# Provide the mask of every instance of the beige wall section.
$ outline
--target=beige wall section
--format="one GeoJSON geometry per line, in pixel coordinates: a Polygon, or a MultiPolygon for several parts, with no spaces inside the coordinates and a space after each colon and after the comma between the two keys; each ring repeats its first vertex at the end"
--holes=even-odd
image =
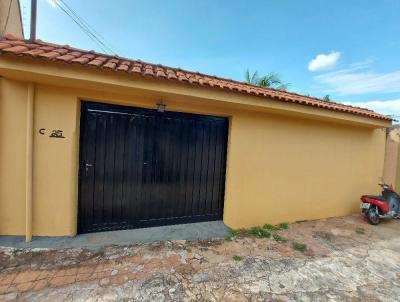
{"type": "Polygon", "coordinates": [[[0,77],[0,234],[5,234],[12,235],[19,234],[23,235],[25,231],[25,168],[26,132],[26,118],[27,84],[6,79],[0,77]]]}
{"type": "Polygon", "coordinates": [[[390,184],[397,187],[396,183],[396,179],[398,172],[398,156],[399,152],[400,132],[400,128],[397,126],[388,130],[386,141],[385,156],[384,167],[383,178],[386,184],[390,184]]]}
{"type": "Polygon", "coordinates": [[[379,192],[377,184],[382,173],[385,131],[381,129],[374,130],[301,119],[288,118],[263,114],[245,113],[243,112],[232,117],[229,157],[228,184],[226,190],[226,197],[224,219],[225,223],[233,227],[246,227],[268,223],[290,222],[304,220],[346,215],[359,212],[359,198],[361,194],[379,192]]]}
{"type": "Polygon", "coordinates": [[[19,0],[0,0],[0,37],[3,33],[6,34],[11,34],[19,38],[23,38],[23,28],[20,8],[19,4],[19,0]]]}
{"type": "Polygon", "coordinates": [[[400,144],[399,147],[397,156],[397,160],[396,175],[396,181],[395,188],[397,191],[398,193],[400,190],[400,144]]]}
{"type": "Polygon", "coordinates": [[[77,172],[76,166],[77,156],[78,118],[79,105],[76,94],[72,94],[65,90],[53,87],[45,87],[38,85],[36,91],[34,129],[34,172],[33,177],[34,181],[33,208],[33,235],[74,235],[76,227],[76,208],[77,198],[76,194],[77,172]],[[50,138],[51,130],[62,130],[66,139],[50,138]],[[40,128],[45,128],[43,135],[38,132],[40,128]]]}
{"type": "MultiPolygon", "coordinates": [[[[230,117],[230,136],[224,217],[225,223],[234,228],[273,223],[343,215],[358,212],[359,196],[364,193],[378,193],[377,182],[382,173],[385,134],[383,130],[268,113],[237,109],[232,106],[204,99],[187,97],[181,98],[165,94],[159,95],[126,93],[121,95],[116,88],[112,92],[66,88],[37,84],[35,95],[34,142],[33,225],[33,235],[76,235],[77,224],[78,155],[80,99],[88,99],[121,104],[153,108],[160,97],[165,100],[168,110],[220,115],[230,117]],[[53,129],[62,129],[66,139],[54,139],[47,137],[53,129]],[[45,128],[46,135],[38,134],[40,128],[45,128]]],[[[24,184],[24,151],[25,136],[16,130],[20,125],[24,125],[26,92],[26,85],[3,80],[7,85],[5,93],[8,97],[2,99],[2,125],[1,144],[2,183],[1,187],[1,234],[24,233],[24,184]],[[6,182],[2,181],[10,173],[12,177],[6,182]],[[18,160],[20,151],[22,163],[18,160]],[[15,189],[21,187],[21,192],[15,189]]]]}

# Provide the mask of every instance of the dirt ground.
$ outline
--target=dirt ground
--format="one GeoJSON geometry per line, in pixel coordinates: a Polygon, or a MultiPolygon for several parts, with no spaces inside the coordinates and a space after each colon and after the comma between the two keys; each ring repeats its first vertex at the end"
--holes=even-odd
{"type": "Polygon", "coordinates": [[[378,226],[372,226],[363,221],[362,217],[358,215],[346,217],[290,224],[287,230],[272,231],[276,238],[258,238],[250,236],[234,236],[231,241],[222,239],[203,241],[173,241],[125,246],[109,246],[96,251],[77,249],[53,250],[24,250],[0,248],[0,301],[15,300],[46,301],[220,301],[400,301],[400,221],[387,221],[378,226]]]}

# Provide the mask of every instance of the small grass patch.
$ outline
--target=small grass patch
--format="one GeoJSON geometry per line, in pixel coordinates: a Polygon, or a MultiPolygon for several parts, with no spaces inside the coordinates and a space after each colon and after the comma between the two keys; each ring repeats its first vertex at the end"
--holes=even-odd
{"type": "Polygon", "coordinates": [[[277,234],[273,234],[273,236],[274,240],[280,243],[287,243],[288,241],[287,239],[277,234]]]}
{"type": "Polygon", "coordinates": [[[226,241],[232,241],[232,237],[231,236],[227,236],[223,239],[226,241]]]}
{"type": "Polygon", "coordinates": [[[292,247],[293,249],[301,252],[305,252],[307,249],[307,248],[306,244],[295,242],[292,245],[292,247]]]}
{"type": "Polygon", "coordinates": [[[236,255],[235,254],[232,258],[234,259],[232,260],[239,261],[243,260],[243,257],[236,255]]]}
{"type": "Polygon", "coordinates": [[[279,230],[279,227],[271,224],[266,224],[263,226],[263,230],[264,229],[271,231],[279,230]]]}
{"type": "Polygon", "coordinates": [[[365,230],[362,228],[357,228],[356,227],[355,232],[360,235],[364,235],[365,234],[365,230]]]}
{"type": "Polygon", "coordinates": [[[268,230],[258,227],[254,227],[249,230],[249,235],[258,237],[263,238],[268,238],[272,235],[271,234],[268,230]]]}
{"type": "Polygon", "coordinates": [[[287,230],[289,227],[288,223],[281,223],[278,225],[279,229],[283,230],[287,230]]]}
{"type": "Polygon", "coordinates": [[[240,234],[239,233],[237,230],[231,229],[230,230],[230,237],[234,237],[240,234]]]}
{"type": "Polygon", "coordinates": [[[263,228],[264,229],[271,231],[286,230],[288,229],[288,223],[281,223],[277,225],[267,224],[264,225],[263,228]]]}

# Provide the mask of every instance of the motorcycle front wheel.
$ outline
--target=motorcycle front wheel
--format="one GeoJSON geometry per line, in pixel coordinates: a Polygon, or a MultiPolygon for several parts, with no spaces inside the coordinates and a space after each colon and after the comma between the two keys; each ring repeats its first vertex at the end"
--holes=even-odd
{"type": "Polygon", "coordinates": [[[378,225],[380,222],[379,213],[378,215],[376,207],[370,207],[366,213],[366,216],[371,225],[378,225]]]}

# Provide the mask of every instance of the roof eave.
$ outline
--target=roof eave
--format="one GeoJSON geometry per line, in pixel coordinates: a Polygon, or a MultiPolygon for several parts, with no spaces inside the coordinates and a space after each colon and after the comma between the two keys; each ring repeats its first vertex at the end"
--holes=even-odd
{"type": "Polygon", "coordinates": [[[138,90],[152,93],[184,96],[202,99],[214,100],[226,105],[237,106],[254,110],[265,111],[295,115],[300,115],[304,117],[345,122],[369,127],[386,128],[392,125],[391,120],[380,119],[351,113],[329,110],[322,108],[278,100],[255,95],[250,95],[235,91],[225,90],[204,86],[194,86],[190,84],[171,80],[163,80],[148,76],[144,77],[136,74],[128,74],[115,71],[105,70],[99,73],[97,68],[84,68],[78,64],[55,62],[51,64],[42,64],[42,61],[34,58],[19,58],[12,55],[0,57],[0,75],[25,81],[29,80],[44,84],[90,89],[104,89],[125,91],[129,93],[138,90]],[[59,69],[61,64],[63,68],[59,69]]]}

